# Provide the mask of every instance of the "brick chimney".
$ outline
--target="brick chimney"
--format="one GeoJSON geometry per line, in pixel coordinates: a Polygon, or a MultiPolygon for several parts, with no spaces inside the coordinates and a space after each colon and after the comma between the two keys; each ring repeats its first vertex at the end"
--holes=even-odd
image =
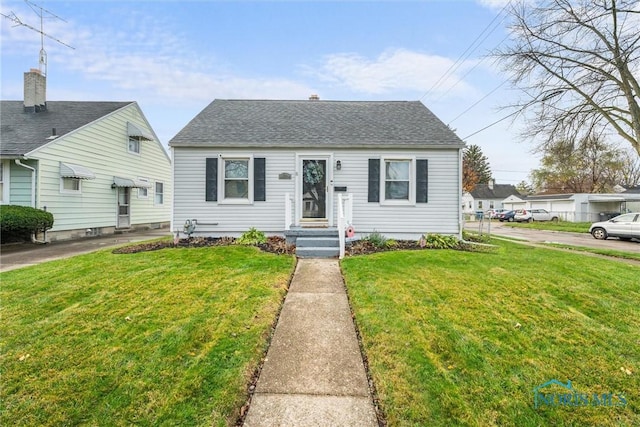
{"type": "Polygon", "coordinates": [[[34,113],[45,111],[47,110],[46,101],[46,75],[45,77],[39,69],[31,69],[30,71],[24,73],[24,111],[34,113]]]}

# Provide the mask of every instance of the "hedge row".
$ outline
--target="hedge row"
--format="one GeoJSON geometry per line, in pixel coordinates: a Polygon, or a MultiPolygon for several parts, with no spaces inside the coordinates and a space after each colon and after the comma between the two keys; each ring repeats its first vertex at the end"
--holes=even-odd
{"type": "Polygon", "coordinates": [[[54,217],[50,212],[25,206],[9,205],[0,205],[0,227],[3,241],[14,240],[17,238],[28,238],[31,234],[42,232],[53,227],[54,217]]]}

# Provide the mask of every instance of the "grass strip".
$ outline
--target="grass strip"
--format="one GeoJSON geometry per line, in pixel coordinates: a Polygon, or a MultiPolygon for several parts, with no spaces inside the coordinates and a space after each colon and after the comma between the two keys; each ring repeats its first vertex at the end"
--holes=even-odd
{"type": "MultiPolygon", "coordinates": [[[[640,308],[639,267],[578,254],[500,241],[498,253],[470,253],[447,250],[392,252],[346,258],[342,263],[342,268],[372,377],[389,426],[444,426],[457,425],[480,426],[596,425],[601,426],[633,426],[640,420],[640,308]],[[564,382],[571,380],[575,391],[589,396],[622,393],[628,403],[625,407],[603,405],[534,407],[534,388],[554,379],[564,382]]],[[[561,393],[566,390],[554,386],[545,390],[561,393]]],[[[614,397],[611,402],[618,405],[622,401],[614,397]]]]}
{"type": "Polygon", "coordinates": [[[263,253],[252,247],[231,246],[210,248],[178,248],[124,255],[103,251],[3,273],[0,292],[3,329],[2,339],[2,376],[0,424],[16,426],[101,425],[157,425],[222,426],[234,423],[247,396],[246,388],[265,351],[271,329],[284,296],[295,262],[294,258],[263,253]]]}

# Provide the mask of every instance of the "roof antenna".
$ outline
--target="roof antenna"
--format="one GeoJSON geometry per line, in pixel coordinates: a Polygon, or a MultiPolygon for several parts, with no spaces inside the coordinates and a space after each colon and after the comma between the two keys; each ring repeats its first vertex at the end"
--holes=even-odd
{"type": "Polygon", "coordinates": [[[40,18],[40,29],[34,27],[25,23],[12,11],[7,15],[3,13],[0,14],[6,18],[14,22],[18,26],[24,26],[39,33],[41,37],[41,47],[39,55],[39,71],[45,76],[47,72],[47,55],[44,46],[44,38],[45,36],[63,45],[72,49],[76,49],[75,48],[48,34],[44,32],[43,24],[45,12],[49,17],[58,19],[66,23],[67,21],[48,10],[27,0],[24,0],[40,18]]]}

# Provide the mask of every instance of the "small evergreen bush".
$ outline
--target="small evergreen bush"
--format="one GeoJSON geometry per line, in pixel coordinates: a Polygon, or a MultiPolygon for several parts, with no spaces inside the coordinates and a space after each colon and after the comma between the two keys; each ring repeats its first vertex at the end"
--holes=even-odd
{"type": "Polygon", "coordinates": [[[25,206],[11,205],[0,205],[0,227],[2,242],[13,241],[29,240],[31,235],[37,233],[45,231],[53,227],[54,217],[50,212],[25,206]]]}

